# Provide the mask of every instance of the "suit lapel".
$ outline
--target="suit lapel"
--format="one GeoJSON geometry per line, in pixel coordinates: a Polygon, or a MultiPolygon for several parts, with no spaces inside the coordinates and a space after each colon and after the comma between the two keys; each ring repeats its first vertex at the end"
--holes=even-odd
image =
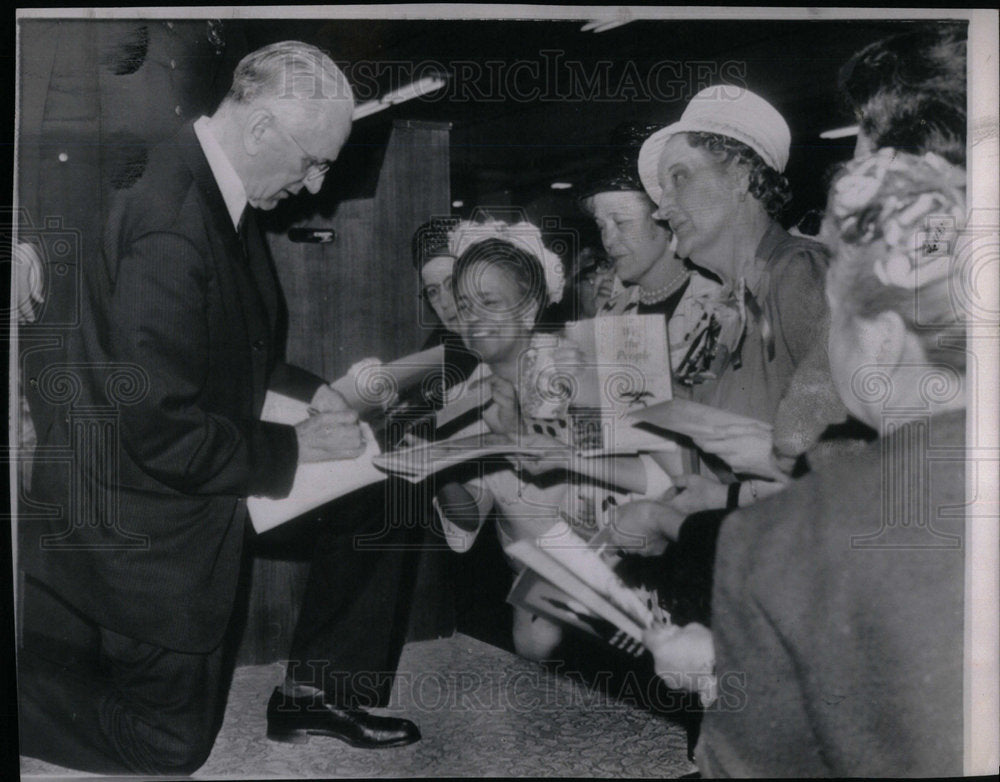
{"type": "MultiPolygon", "coordinates": [[[[206,211],[205,218],[206,233],[213,250],[213,258],[219,278],[221,295],[232,324],[242,323],[248,349],[247,359],[252,366],[255,411],[262,407],[273,349],[274,329],[271,308],[266,304],[243,243],[234,227],[223,197],[191,124],[186,126],[178,133],[179,146],[194,179],[206,211]]],[[[253,209],[247,208],[246,214],[252,215],[253,209]]],[[[274,290],[273,279],[269,287],[274,290]]],[[[254,225],[254,232],[259,233],[254,225]]]]}

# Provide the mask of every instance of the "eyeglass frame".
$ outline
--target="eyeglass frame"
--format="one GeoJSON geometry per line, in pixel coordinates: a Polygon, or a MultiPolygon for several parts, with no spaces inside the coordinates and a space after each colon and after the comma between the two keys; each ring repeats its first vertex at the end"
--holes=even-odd
{"type": "Polygon", "coordinates": [[[305,180],[312,180],[320,178],[327,174],[332,164],[331,161],[317,159],[308,152],[288,129],[275,117],[276,123],[293,142],[302,154],[306,162],[306,172],[303,178],[305,180]]]}

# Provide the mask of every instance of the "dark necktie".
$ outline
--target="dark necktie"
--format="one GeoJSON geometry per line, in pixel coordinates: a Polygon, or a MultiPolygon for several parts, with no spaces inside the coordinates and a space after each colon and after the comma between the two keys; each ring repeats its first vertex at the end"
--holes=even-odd
{"type": "Polygon", "coordinates": [[[240,240],[240,244],[245,257],[249,259],[251,255],[250,240],[250,233],[256,229],[256,220],[253,208],[247,205],[244,209],[239,220],[237,228],[237,233],[240,240]]]}
{"type": "Polygon", "coordinates": [[[254,209],[247,204],[242,213],[237,230],[243,255],[246,260],[256,294],[267,312],[269,320],[273,319],[274,298],[276,294],[276,283],[268,259],[267,251],[254,209]]]}

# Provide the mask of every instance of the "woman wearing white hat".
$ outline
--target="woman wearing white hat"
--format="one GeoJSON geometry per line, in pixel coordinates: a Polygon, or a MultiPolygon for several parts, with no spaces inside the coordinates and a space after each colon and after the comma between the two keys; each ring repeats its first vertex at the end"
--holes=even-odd
{"type": "MultiPolygon", "coordinates": [[[[652,134],[642,146],[637,164],[643,185],[658,207],[655,217],[667,221],[677,238],[677,254],[720,278],[728,295],[728,307],[716,308],[716,326],[695,342],[680,370],[690,379],[694,400],[759,420],[761,431],[740,439],[729,432],[718,438],[695,441],[703,450],[717,453],[739,473],[741,462],[761,463],[760,455],[739,452],[746,443],[752,448],[769,443],[770,428],[794,370],[820,334],[826,310],[823,288],[828,253],[814,240],[789,235],[777,221],[791,194],[783,173],[791,149],[788,124],[771,104],[748,90],[722,85],[704,89],[691,100],[679,121],[652,134]]],[[[777,489],[775,485],[750,480],[733,491],[694,477],[674,505],[679,512],[751,502],[758,494],[777,489]]],[[[711,464],[731,486],[734,478],[723,465],[711,464]]],[[[776,466],[770,473],[753,472],[757,477],[782,478],[776,466]]]]}
{"type": "Polygon", "coordinates": [[[828,462],[771,500],[727,516],[719,534],[711,597],[711,630],[699,623],[652,628],[643,638],[658,671],[671,685],[700,692],[706,704],[717,697],[720,704],[706,713],[696,754],[704,777],[950,777],[963,773],[963,612],[965,516],[958,510],[966,503],[966,468],[962,458],[934,458],[933,452],[963,453],[968,362],[967,325],[973,309],[955,305],[954,292],[963,287],[969,254],[957,227],[966,220],[965,171],[931,152],[918,156],[887,147],[872,157],[848,164],[833,184],[823,231],[835,254],[827,284],[832,313],[828,350],[834,384],[853,416],[882,431],[880,437],[850,458],[828,462]]]}
{"type": "Polygon", "coordinates": [[[784,119],[768,102],[746,90],[722,85],[704,90],[694,97],[679,121],[656,132],[642,145],[638,167],[644,187],[658,206],[657,217],[666,220],[677,237],[677,253],[718,276],[729,289],[741,316],[741,332],[716,361],[725,362],[715,383],[702,384],[704,402],[771,422],[794,364],[812,341],[813,324],[824,310],[823,283],[827,255],[819,243],[787,234],[776,221],[791,195],[783,173],[790,151],[790,132],[784,119]]]}

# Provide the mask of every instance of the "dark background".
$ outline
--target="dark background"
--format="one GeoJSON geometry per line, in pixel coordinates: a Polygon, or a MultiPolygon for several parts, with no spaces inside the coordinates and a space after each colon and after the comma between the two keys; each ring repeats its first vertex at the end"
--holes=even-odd
{"type": "Polygon", "coordinates": [[[856,123],[837,96],[837,71],[854,51],[911,23],[904,21],[637,21],[600,33],[581,31],[584,21],[370,21],[334,20],[312,24],[299,21],[246,23],[245,31],[251,46],[293,36],[325,48],[344,67],[362,101],[372,99],[375,83],[382,94],[442,64],[451,81],[445,89],[357,121],[349,144],[368,147],[379,143],[393,117],[451,122],[451,197],[464,203],[456,211],[465,215],[478,204],[523,206],[531,217],[554,216],[579,221],[573,190],[553,191],[549,185],[556,180],[578,185],[606,150],[612,129],[624,120],[667,124],[678,119],[690,97],[703,87],[720,82],[743,85],[765,97],[783,113],[792,131],[792,148],[787,171],[795,197],[786,214],[785,224],[794,224],[807,209],[823,207],[825,191],[824,173],[832,163],[850,158],[855,139],[820,140],[820,132],[856,123]]]}

